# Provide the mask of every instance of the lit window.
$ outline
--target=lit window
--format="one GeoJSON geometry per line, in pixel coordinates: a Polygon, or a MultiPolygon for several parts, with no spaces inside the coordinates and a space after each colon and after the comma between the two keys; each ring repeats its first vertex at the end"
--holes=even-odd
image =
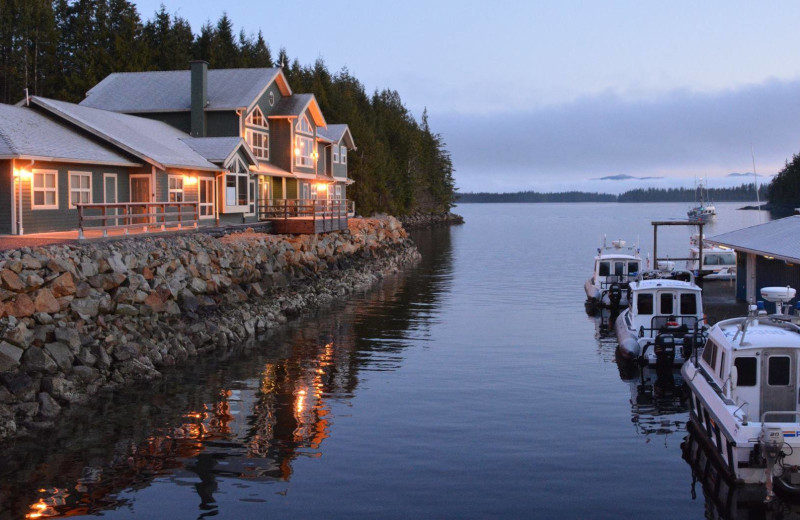
{"type": "Polygon", "coordinates": [[[311,167],[313,164],[312,156],[313,144],[313,140],[309,137],[298,135],[296,137],[296,166],[311,167]]]}
{"type": "Polygon", "coordinates": [[[339,149],[338,145],[333,145],[332,148],[332,160],[335,164],[339,162],[339,149]]]}
{"type": "Polygon", "coordinates": [[[341,164],[347,164],[347,150],[346,146],[341,146],[340,149],[340,160],[341,164]]]}
{"type": "Polygon", "coordinates": [[[296,126],[297,132],[308,134],[310,135],[313,134],[313,129],[307,116],[303,115],[299,120],[296,126]]]}
{"type": "Polygon", "coordinates": [[[32,209],[58,209],[57,181],[58,175],[57,171],[33,171],[32,189],[32,209]]]}
{"type": "Polygon", "coordinates": [[[168,176],[168,202],[184,202],[184,181],[182,176],[168,176]]]}
{"type": "Polygon", "coordinates": [[[268,125],[264,117],[262,112],[259,107],[255,107],[253,111],[249,114],[245,121],[246,125],[258,127],[263,128],[268,128],[268,125]]]}
{"type": "Polygon", "coordinates": [[[91,202],[91,173],[87,172],[69,172],[69,181],[70,189],[69,194],[70,208],[75,208],[77,204],[87,204],[91,202]]]}
{"type": "Polygon", "coordinates": [[[248,182],[250,176],[246,166],[237,158],[232,167],[230,173],[225,174],[225,206],[227,210],[240,213],[249,211],[248,182]]]}

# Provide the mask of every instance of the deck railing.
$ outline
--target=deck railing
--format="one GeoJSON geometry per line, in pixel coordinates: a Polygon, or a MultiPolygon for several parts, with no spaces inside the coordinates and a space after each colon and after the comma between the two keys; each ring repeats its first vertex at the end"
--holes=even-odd
{"type": "Polygon", "coordinates": [[[305,218],[315,221],[319,220],[323,221],[338,219],[346,219],[355,213],[355,202],[344,199],[269,199],[259,205],[259,220],[305,218]]]}
{"type": "Polygon", "coordinates": [[[78,239],[84,239],[86,230],[102,231],[103,237],[108,236],[108,230],[123,229],[126,235],[130,229],[140,228],[145,233],[154,228],[164,232],[169,228],[183,229],[188,227],[197,229],[199,218],[199,202],[161,202],[153,203],[133,202],[126,203],[77,204],[78,216],[78,239]]]}

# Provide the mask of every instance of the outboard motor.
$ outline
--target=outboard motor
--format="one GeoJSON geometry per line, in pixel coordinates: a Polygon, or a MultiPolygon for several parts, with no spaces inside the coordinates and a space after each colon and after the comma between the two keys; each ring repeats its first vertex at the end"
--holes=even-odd
{"type": "Polygon", "coordinates": [[[610,286],[608,291],[609,299],[611,306],[615,308],[619,306],[621,300],[622,294],[622,290],[619,284],[615,283],[610,286]]]}
{"type": "Polygon", "coordinates": [[[684,359],[688,360],[695,351],[703,347],[705,343],[705,336],[701,330],[695,330],[694,332],[684,335],[683,338],[682,354],[684,359]]]}
{"type": "Polygon", "coordinates": [[[656,373],[658,378],[672,377],[672,369],[675,358],[676,349],[674,336],[671,334],[660,334],[655,338],[654,351],[656,358],[656,373]]]}
{"type": "Polygon", "coordinates": [[[778,459],[781,455],[784,442],[782,430],[779,425],[764,423],[759,437],[759,441],[762,447],[763,454],[766,461],[766,497],[765,502],[770,502],[774,497],[774,487],[773,483],[774,469],[778,459]]]}

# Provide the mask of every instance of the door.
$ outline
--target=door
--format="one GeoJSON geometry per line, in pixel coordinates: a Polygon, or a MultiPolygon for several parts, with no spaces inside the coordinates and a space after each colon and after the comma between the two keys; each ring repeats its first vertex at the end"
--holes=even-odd
{"type": "MultiPolygon", "coordinates": [[[[772,411],[796,411],[795,397],[796,381],[796,360],[793,352],[786,350],[764,351],[762,366],[761,413],[772,411]]],[[[777,422],[794,421],[795,415],[772,415],[766,418],[766,422],[777,422]]]]}
{"type": "MultiPolygon", "coordinates": [[[[107,173],[103,175],[104,187],[104,203],[109,204],[118,203],[118,187],[117,183],[118,179],[116,174],[109,174],[107,173]]],[[[119,208],[106,208],[106,215],[117,215],[119,212],[119,208]]],[[[118,225],[122,223],[116,220],[118,219],[108,219],[106,225],[118,225]]]]}
{"type": "Polygon", "coordinates": [[[199,214],[201,219],[206,218],[214,218],[215,193],[214,184],[215,183],[214,179],[203,178],[199,180],[199,214]]]}
{"type": "MultiPolygon", "coordinates": [[[[144,176],[140,177],[130,177],[130,198],[131,202],[150,202],[150,176],[144,176]]],[[[131,210],[134,214],[147,212],[146,207],[135,207],[131,210]]],[[[133,219],[133,223],[145,223],[146,219],[145,218],[133,219]]]]}

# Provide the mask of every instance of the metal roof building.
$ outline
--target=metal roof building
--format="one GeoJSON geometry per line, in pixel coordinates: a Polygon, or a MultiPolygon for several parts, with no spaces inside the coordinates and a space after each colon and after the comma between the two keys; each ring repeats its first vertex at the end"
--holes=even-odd
{"type": "Polygon", "coordinates": [[[789,285],[800,290],[800,215],[785,218],[707,238],[707,243],[733,248],[737,253],[737,300],[756,301],[760,299],[759,290],[764,287],[789,285]]]}

